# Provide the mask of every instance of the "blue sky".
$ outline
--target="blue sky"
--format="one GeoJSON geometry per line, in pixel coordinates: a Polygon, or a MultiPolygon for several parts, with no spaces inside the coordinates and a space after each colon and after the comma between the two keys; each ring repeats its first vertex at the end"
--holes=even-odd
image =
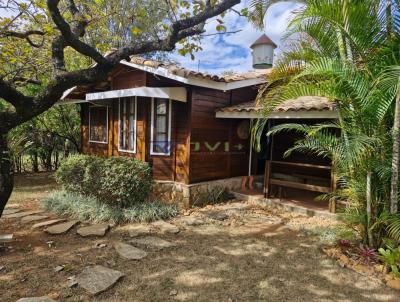
{"type": "MultiPolygon", "coordinates": [[[[188,69],[204,71],[214,74],[218,74],[224,71],[247,71],[252,69],[251,49],[248,47],[264,32],[256,30],[245,18],[239,16],[233,12],[229,12],[224,19],[226,24],[228,31],[242,30],[238,33],[205,37],[202,42],[203,51],[195,53],[195,61],[191,60],[189,56],[183,57],[177,54],[172,55],[172,59],[188,69]]],[[[274,53],[278,55],[283,46],[282,38],[292,15],[292,11],[299,8],[299,4],[288,2],[283,2],[273,5],[269,10],[266,19],[265,33],[279,46],[274,53]]],[[[206,27],[207,33],[215,33],[216,20],[207,23],[206,27]]],[[[235,7],[238,11],[249,1],[242,1],[243,3],[235,7]]]]}
{"type": "MultiPolygon", "coordinates": [[[[183,57],[175,52],[170,58],[188,69],[204,71],[214,74],[219,74],[225,71],[247,71],[252,69],[251,51],[249,47],[263,32],[257,30],[243,17],[238,16],[235,12],[228,12],[224,19],[228,31],[242,30],[240,32],[233,34],[218,35],[205,37],[202,41],[203,51],[195,53],[195,60],[191,60],[189,56],[183,57]]],[[[299,4],[291,2],[283,2],[273,5],[269,10],[266,19],[265,33],[279,46],[274,53],[278,55],[283,46],[282,37],[286,29],[290,19],[292,11],[300,7],[299,4]]],[[[206,26],[207,34],[216,32],[215,28],[217,24],[217,20],[210,20],[206,26]]],[[[249,0],[245,0],[234,8],[238,10],[248,5],[249,0]]],[[[5,15],[4,11],[0,10],[0,16],[5,15]]]]}

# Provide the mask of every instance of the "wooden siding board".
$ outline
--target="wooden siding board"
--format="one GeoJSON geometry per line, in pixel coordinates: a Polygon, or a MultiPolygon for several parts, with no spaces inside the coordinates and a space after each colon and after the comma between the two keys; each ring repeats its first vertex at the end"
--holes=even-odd
{"type": "Polygon", "coordinates": [[[248,139],[244,140],[239,139],[236,134],[238,124],[243,120],[235,120],[217,119],[215,116],[216,109],[231,105],[233,97],[243,102],[249,101],[255,95],[249,90],[240,89],[236,91],[226,92],[205,88],[193,87],[192,105],[191,112],[191,133],[190,139],[191,143],[190,154],[190,183],[237,176],[245,175],[247,170],[248,154],[248,139]],[[232,145],[241,143],[244,147],[243,151],[239,152],[232,149],[232,145]],[[220,145],[212,153],[205,145],[206,141],[212,149],[219,141],[220,145]],[[196,143],[200,143],[200,149],[196,152],[194,149],[196,143]],[[230,149],[228,153],[224,151],[226,142],[230,149]]]}

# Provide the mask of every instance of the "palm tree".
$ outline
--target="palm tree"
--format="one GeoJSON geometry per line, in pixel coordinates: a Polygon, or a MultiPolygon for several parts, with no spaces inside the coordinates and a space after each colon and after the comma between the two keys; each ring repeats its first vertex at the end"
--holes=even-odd
{"type": "MultiPolygon", "coordinates": [[[[326,97],[337,103],[339,118],[337,123],[308,127],[304,125],[284,125],[274,129],[272,133],[286,129],[301,131],[305,134],[305,139],[298,142],[290,151],[310,152],[331,158],[335,169],[344,185],[338,194],[354,203],[352,209],[360,210],[365,223],[364,239],[369,243],[376,245],[373,231],[379,233],[385,211],[389,208],[393,215],[398,212],[398,174],[400,135],[399,131],[400,117],[399,80],[400,42],[400,17],[398,0],[381,2],[372,0],[333,0],[327,1],[303,0],[304,6],[298,10],[290,23],[286,37],[298,37],[284,53],[277,63],[269,81],[259,92],[259,101],[263,106],[266,119],[275,107],[284,101],[298,97],[310,95],[326,97]],[[334,129],[340,129],[340,137],[333,135],[334,129]],[[386,147],[392,143],[392,151],[386,147]]],[[[271,4],[281,1],[255,0],[253,4],[254,15],[262,16],[271,4]]],[[[259,136],[266,120],[261,120],[254,132],[259,136]]]]}

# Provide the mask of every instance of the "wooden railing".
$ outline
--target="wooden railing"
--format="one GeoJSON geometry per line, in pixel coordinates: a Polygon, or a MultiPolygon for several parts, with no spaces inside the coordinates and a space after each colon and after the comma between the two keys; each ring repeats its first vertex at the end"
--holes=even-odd
{"type": "MultiPolygon", "coordinates": [[[[336,181],[334,176],[332,172],[331,166],[319,165],[304,163],[287,162],[279,161],[267,161],[265,166],[264,185],[264,197],[266,198],[270,197],[271,191],[271,186],[275,185],[279,187],[279,198],[283,197],[282,196],[282,187],[285,187],[310,191],[324,193],[332,193],[335,189],[336,181]],[[324,179],[321,177],[316,176],[297,173],[292,173],[288,174],[298,179],[302,179],[302,182],[298,181],[289,180],[274,178],[272,176],[272,165],[276,165],[288,168],[304,168],[308,170],[313,169],[317,170],[330,171],[330,186],[324,186],[312,184],[307,183],[309,179],[324,179]]],[[[335,200],[329,201],[329,212],[336,212],[336,204],[335,200]]]]}

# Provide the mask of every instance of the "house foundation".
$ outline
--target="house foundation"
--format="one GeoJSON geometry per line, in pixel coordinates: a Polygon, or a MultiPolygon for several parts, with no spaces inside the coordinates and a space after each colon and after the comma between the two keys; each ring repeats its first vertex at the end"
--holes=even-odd
{"type": "Polygon", "coordinates": [[[216,197],[215,195],[219,194],[224,191],[229,192],[241,189],[242,177],[232,177],[234,178],[229,178],[210,181],[196,183],[194,184],[187,184],[170,181],[156,181],[153,189],[152,198],[168,203],[175,203],[181,208],[185,209],[200,204],[204,204],[207,200],[216,197]]]}

